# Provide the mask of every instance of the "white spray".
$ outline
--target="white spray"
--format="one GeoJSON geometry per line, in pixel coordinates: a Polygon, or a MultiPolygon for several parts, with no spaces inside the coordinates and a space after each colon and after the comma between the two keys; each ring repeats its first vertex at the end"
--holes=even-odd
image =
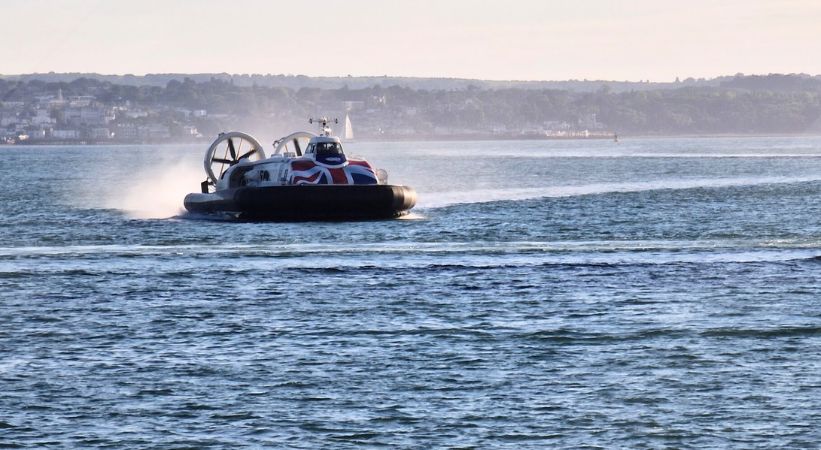
{"type": "Polygon", "coordinates": [[[129,184],[125,186],[117,186],[105,200],[106,208],[124,210],[131,218],[144,219],[170,218],[184,213],[183,200],[187,193],[198,191],[204,175],[200,165],[193,165],[188,161],[180,161],[173,163],[163,163],[149,172],[137,173],[129,184]]]}

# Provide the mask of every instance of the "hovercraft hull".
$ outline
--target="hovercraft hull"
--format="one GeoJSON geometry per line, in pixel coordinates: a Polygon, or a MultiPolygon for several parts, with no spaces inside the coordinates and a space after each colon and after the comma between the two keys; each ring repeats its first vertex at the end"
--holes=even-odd
{"type": "Polygon", "coordinates": [[[193,193],[186,196],[184,202],[185,207],[189,212],[211,214],[231,214],[242,220],[276,221],[345,220],[367,220],[395,218],[407,213],[416,204],[416,193],[411,187],[392,185],[304,185],[296,186],[241,187],[205,194],[193,193]]]}

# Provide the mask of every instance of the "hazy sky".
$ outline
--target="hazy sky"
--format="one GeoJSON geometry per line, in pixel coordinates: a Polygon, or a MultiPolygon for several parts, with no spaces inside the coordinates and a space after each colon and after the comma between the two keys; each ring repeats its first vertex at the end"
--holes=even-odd
{"type": "Polygon", "coordinates": [[[277,73],[316,75],[391,75],[546,80],[575,78],[666,81],[677,77],[706,77],[738,73],[803,72],[821,75],[821,0],[628,0],[618,1],[596,0],[549,1],[529,0],[326,0],[322,1],[210,0],[0,0],[0,73],[67,72],[133,73],[180,72],[277,73]]]}

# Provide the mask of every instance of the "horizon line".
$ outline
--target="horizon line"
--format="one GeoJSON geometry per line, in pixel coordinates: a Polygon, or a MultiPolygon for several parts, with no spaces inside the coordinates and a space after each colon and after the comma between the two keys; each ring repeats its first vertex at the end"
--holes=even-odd
{"type": "Polygon", "coordinates": [[[693,80],[713,80],[721,78],[730,78],[738,76],[762,76],[787,75],[813,77],[821,77],[821,74],[814,74],[803,72],[738,73],[710,76],[711,77],[680,76],[673,80],[667,80],[663,81],[646,79],[634,80],[622,80],[598,78],[541,79],[493,79],[445,76],[389,75],[385,74],[379,75],[323,75],[256,73],[201,72],[148,72],[139,74],[129,73],[74,72],[62,72],[51,71],[47,72],[35,72],[12,74],[6,74],[0,73],[0,78],[45,75],[90,75],[124,77],[142,77],[162,75],[226,75],[232,77],[251,77],[256,76],[267,77],[290,77],[356,79],[371,78],[422,79],[437,80],[450,80],[510,83],[540,83],[563,82],[596,82],[619,83],[676,83],[676,81],[693,80]]]}

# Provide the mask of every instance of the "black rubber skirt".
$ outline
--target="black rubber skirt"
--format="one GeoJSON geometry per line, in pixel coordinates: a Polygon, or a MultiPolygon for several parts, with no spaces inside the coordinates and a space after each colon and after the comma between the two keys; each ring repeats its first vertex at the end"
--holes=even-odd
{"type": "Polygon", "coordinates": [[[344,220],[365,220],[394,218],[405,214],[416,204],[416,194],[412,187],[389,185],[304,185],[298,186],[244,187],[230,189],[208,194],[188,194],[183,204],[188,211],[196,213],[214,213],[231,214],[242,220],[279,221],[344,220]]]}

